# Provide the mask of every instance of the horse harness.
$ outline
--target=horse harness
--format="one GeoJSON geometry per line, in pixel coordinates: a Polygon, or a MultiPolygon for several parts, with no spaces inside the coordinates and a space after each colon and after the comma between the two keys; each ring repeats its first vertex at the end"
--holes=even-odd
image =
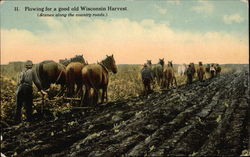
{"type": "Polygon", "coordinates": [[[100,65],[107,71],[105,72],[109,72],[108,68],[102,63],[97,63],[100,65]]]}
{"type": "Polygon", "coordinates": [[[57,84],[59,80],[61,77],[63,70],[61,70],[61,71],[57,78],[55,83],[57,84]]]}

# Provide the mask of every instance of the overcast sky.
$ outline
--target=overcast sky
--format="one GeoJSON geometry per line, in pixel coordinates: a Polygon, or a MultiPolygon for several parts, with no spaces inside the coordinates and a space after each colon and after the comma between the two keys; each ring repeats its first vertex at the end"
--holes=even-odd
{"type": "MultiPolygon", "coordinates": [[[[83,54],[84,58],[90,63],[95,63],[103,59],[106,55],[114,54],[115,59],[118,64],[141,64],[145,63],[147,59],[151,59],[155,64],[160,58],[165,58],[166,61],[171,60],[175,63],[185,63],[202,61],[206,63],[214,62],[223,64],[226,63],[248,63],[249,57],[248,33],[249,29],[248,6],[248,0],[172,0],[170,1],[166,0],[108,1],[97,1],[45,1],[41,2],[33,1],[7,1],[1,2],[1,64],[5,64],[11,61],[19,61],[32,60],[36,63],[48,59],[57,61],[60,59],[72,57],[77,54],[83,54]],[[51,8],[80,6],[95,7],[127,7],[127,11],[84,11],[74,12],[72,11],[60,13],[108,13],[107,17],[65,17],[37,17],[38,11],[25,11],[25,7],[35,8],[37,7],[41,8],[46,6],[51,8]],[[14,7],[19,7],[19,11],[14,11],[14,7]]],[[[47,14],[52,13],[57,13],[57,11],[52,12],[42,12],[47,14]]]]}

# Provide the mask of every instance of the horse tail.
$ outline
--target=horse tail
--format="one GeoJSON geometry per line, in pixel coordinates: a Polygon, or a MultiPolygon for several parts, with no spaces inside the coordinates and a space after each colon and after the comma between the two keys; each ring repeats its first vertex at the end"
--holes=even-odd
{"type": "Polygon", "coordinates": [[[39,63],[37,67],[36,66],[37,70],[37,74],[40,80],[41,80],[41,75],[42,77],[44,73],[43,70],[43,63],[39,63]]]}
{"type": "Polygon", "coordinates": [[[93,76],[93,70],[92,69],[88,69],[87,74],[88,79],[92,87],[93,89],[94,87],[94,92],[93,99],[91,101],[91,105],[93,102],[94,105],[98,103],[98,89],[94,84],[92,81],[91,76],[93,76]]]}
{"type": "Polygon", "coordinates": [[[66,83],[68,87],[68,94],[71,95],[73,94],[74,88],[74,81],[73,77],[74,73],[74,70],[71,66],[68,70],[67,68],[66,75],[66,83]]]}
{"type": "Polygon", "coordinates": [[[42,62],[43,63],[39,63],[37,69],[37,75],[39,80],[41,84],[41,87],[44,88],[45,88],[44,85],[44,79],[45,77],[44,76],[45,74],[43,66],[45,64],[42,62]]]}
{"type": "Polygon", "coordinates": [[[88,79],[92,87],[97,91],[97,89],[93,82],[92,81],[91,76],[93,76],[93,70],[92,69],[88,69],[87,74],[88,79]]]}

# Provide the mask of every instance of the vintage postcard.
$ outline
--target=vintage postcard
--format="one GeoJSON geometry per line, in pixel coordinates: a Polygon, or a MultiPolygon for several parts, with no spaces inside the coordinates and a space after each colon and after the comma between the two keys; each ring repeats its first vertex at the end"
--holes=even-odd
{"type": "Polygon", "coordinates": [[[23,0],[1,0],[0,4],[1,28],[1,71],[0,76],[1,100],[1,157],[8,156],[187,156],[250,156],[249,123],[249,14],[248,0],[95,0],[53,0],[49,1],[23,0]]]}

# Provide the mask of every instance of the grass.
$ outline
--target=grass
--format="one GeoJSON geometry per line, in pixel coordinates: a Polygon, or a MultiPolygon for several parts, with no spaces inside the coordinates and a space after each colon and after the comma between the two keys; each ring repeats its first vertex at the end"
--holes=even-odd
{"type": "MultiPolygon", "coordinates": [[[[143,92],[143,85],[140,72],[142,68],[142,65],[118,65],[118,73],[116,74],[110,73],[108,91],[108,97],[109,101],[114,101],[120,99],[125,99],[129,97],[140,96],[143,92]]],[[[13,66],[9,67],[5,65],[5,67],[1,66],[1,75],[3,75],[15,81],[20,71],[20,67],[16,72],[13,67],[13,66]]],[[[175,64],[174,68],[175,70],[175,74],[177,81],[177,85],[181,85],[186,83],[186,77],[184,76],[179,76],[177,73],[177,67],[175,64]]],[[[222,65],[222,74],[223,72],[227,72],[231,69],[235,69],[233,68],[237,66],[235,65],[222,65]]],[[[154,90],[158,90],[160,89],[157,85],[154,90]]],[[[195,75],[194,80],[198,80],[197,75],[195,75]]],[[[57,89],[59,88],[54,88],[54,86],[53,85],[51,89],[57,89]]],[[[207,79],[210,76],[206,76],[207,79]]]]}

